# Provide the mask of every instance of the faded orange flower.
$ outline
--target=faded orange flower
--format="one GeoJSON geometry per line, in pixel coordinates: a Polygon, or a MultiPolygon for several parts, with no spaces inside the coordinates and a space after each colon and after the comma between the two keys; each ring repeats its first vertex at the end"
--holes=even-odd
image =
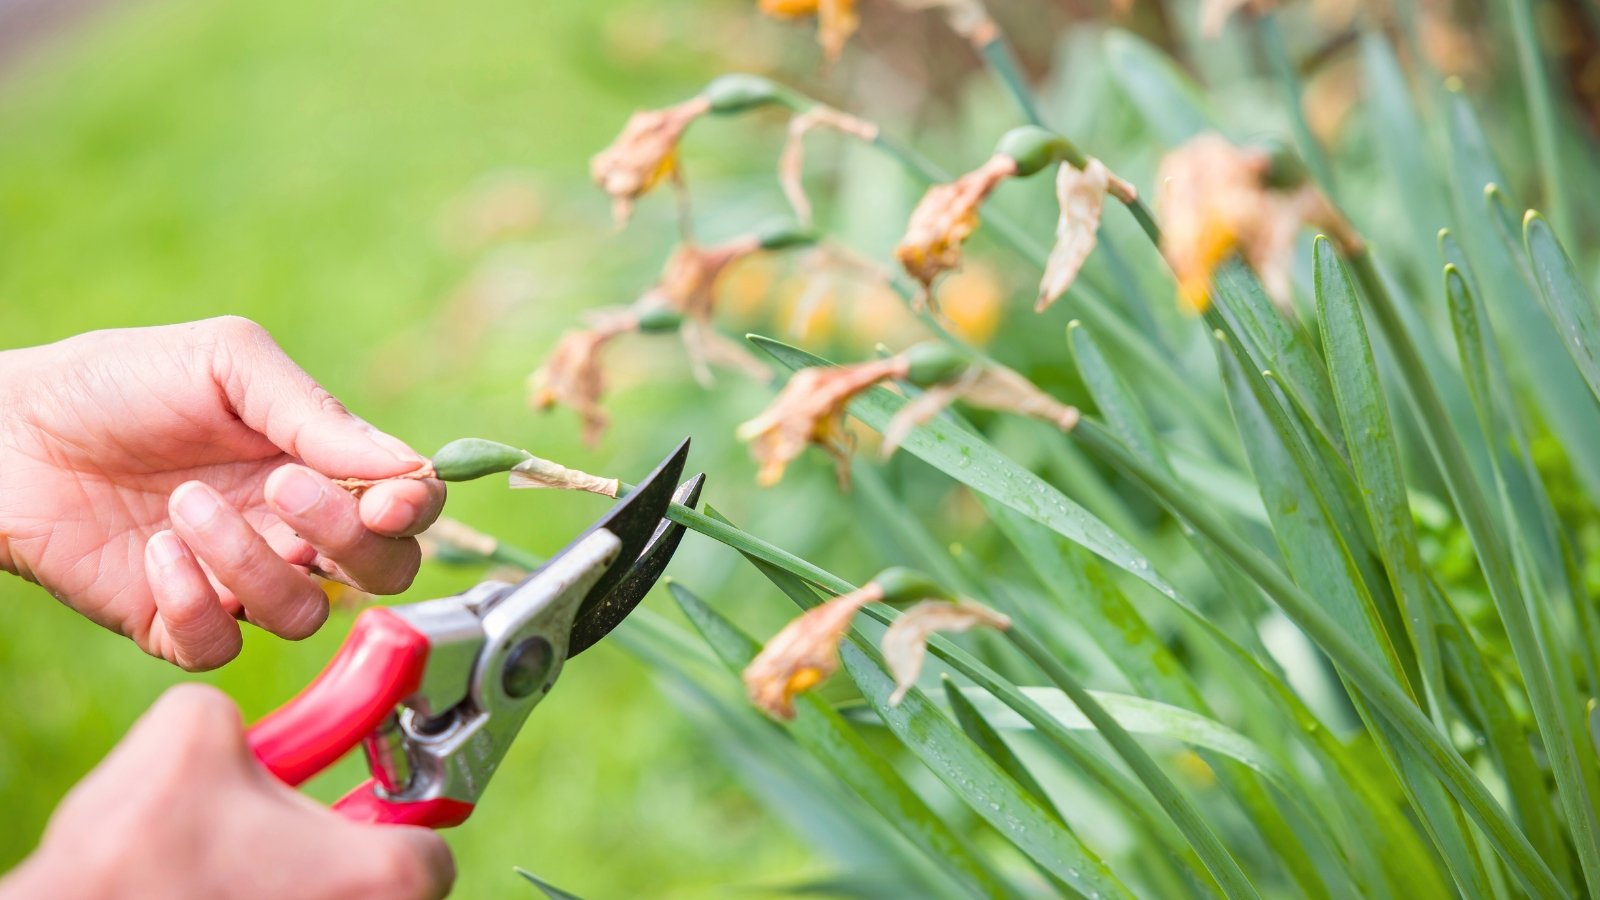
{"type": "Polygon", "coordinates": [[[1197,136],[1169,153],[1162,161],[1158,175],[1163,222],[1162,251],[1178,280],[1180,297],[1193,311],[1203,311],[1210,303],[1210,283],[1217,268],[1236,252],[1256,270],[1267,293],[1283,308],[1290,302],[1290,270],[1296,234],[1304,224],[1319,227],[1345,251],[1360,246],[1360,238],[1310,181],[1290,189],[1273,188],[1268,181],[1273,159],[1264,151],[1238,148],[1213,132],[1197,136]]]}
{"type": "Polygon", "coordinates": [[[781,18],[798,18],[815,15],[818,20],[818,41],[828,61],[837,61],[844,45],[859,26],[859,18],[855,6],[855,0],[759,0],[759,10],[769,16],[781,18]]]}
{"type": "Polygon", "coordinates": [[[986,627],[1001,630],[1009,629],[1012,623],[1008,617],[980,604],[969,601],[948,602],[941,600],[926,600],[907,610],[892,622],[880,641],[886,664],[897,685],[889,700],[891,706],[897,706],[915,684],[924,664],[928,639],[936,632],[964,632],[976,627],[986,627]]]}
{"type": "Polygon", "coordinates": [[[1043,391],[1018,372],[997,363],[985,361],[975,363],[951,381],[934,385],[905,404],[883,430],[882,454],[887,457],[893,454],[912,431],[930,421],[952,403],[959,400],[974,406],[1040,419],[1050,423],[1064,431],[1069,431],[1077,425],[1081,414],[1076,407],[1062,403],[1043,391]]]}
{"type": "Polygon", "coordinates": [[[1009,156],[997,153],[981,166],[952,182],[931,187],[912,212],[905,235],[894,252],[906,272],[922,286],[924,299],[932,305],[932,285],[940,275],[958,267],[961,262],[961,245],[979,225],[979,209],[984,201],[1002,181],[1017,174],[1017,162],[1009,156]]]}
{"type": "Polygon", "coordinates": [[[791,720],[795,717],[794,696],[818,685],[838,669],[838,648],[855,614],[865,605],[883,600],[884,590],[873,581],[852,592],[838,596],[811,609],[792,621],[769,641],[745,669],[742,677],[752,703],[775,719],[791,720]]]}
{"type": "Polygon", "coordinates": [[[817,446],[834,459],[840,485],[846,487],[849,481],[848,459],[853,442],[844,424],[847,405],[857,394],[883,381],[905,376],[907,363],[900,356],[839,367],[814,367],[797,370],[764,413],[738,427],[737,436],[751,444],[751,453],[761,465],[757,480],[765,487],[780,481],[787,465],[811,445],[817,446]]]}
{"type": "Polygon", "coordinates": [[[596,444],[609,421],[598,403],[605,390],[605,374],[601,361],[601,354],[606,345],[618,336],[637,330],[639,316],[630,310],[611,310],[591,317],[588,328],[571,330],[562,335],[549,357],[529,378],[529,403],[536,409],[547,410],[559,405],[576,410],[583,422],[583,439],[590,445],[596,444]]]}
{"type": "Polygon", "coordinates": [[[711,384],[711,364],[728,366],[764,378],[766,371],[747,350],[722,336],[711,324],[717,301],[717,287],[723,275],[732,264],[759,251],[762,245],[758,236],[746,235],[708,248],[687,242],[679,247],[665,265],[660,279],[634,306],[641,310],[666,308],[683,316],[684,323],[680,331],[696,379],[703,385],[711,384]]]}
{"type": "Polygon", "coordinates": [[[710,109],[710,101],[701,96],[664,109],[640,111],[633,114],[612,144],[593,157],[590,168],[593,180],[612,198],[613,216],[619,228],[630,219],[634,201],[677,171],[676,147],[683,133],[692,122],[710,109]]]}

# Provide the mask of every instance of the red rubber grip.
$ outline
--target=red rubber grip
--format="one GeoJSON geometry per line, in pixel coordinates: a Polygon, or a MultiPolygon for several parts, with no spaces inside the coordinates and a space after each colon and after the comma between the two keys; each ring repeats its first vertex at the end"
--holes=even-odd
{"type": "Polygon", "coordinates": [[[295,787],[332,764],[372,733],[403,699],[415,692],[421,683],[429,648],[428,639],[398,616],[383,608],[370,608],[358,617],[349,636],[324,671],[293,699],[249,728],[247,739],[253,752],[266,768],[285,783],[295,787]]]}
{"type": "Polygon", "coordinates": [[[438,829],[459,825],[469,817],[474,808],[473,804],[458,800],[443,798],[421,801],[400,802],[383,799],[375,791],[375,782],[369,779],[344,796],[332,806],[334,810],[350,820],[365,823],[411,825],[438,829]]]}

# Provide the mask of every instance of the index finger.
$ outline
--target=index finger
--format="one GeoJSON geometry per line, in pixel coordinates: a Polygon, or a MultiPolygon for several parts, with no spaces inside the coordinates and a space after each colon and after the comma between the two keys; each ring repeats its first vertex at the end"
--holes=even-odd
{"type": "Polygon", "coordinates": [[[410,537],[422,533],[436,520],[442,511],[446,497],[446,485],[438,479],[393,479],[377,483],[360,498],[359,513],[363,525],[374,533],[388,537],[410,537]]]}

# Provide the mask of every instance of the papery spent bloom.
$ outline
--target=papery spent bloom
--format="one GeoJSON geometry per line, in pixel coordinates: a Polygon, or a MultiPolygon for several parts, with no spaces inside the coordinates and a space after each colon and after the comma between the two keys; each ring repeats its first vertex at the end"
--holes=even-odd
{"type": "Polygon", "coordinates": [[[631,116],[614,142],[591,159],[592,179],[612,198],[613,216],[619,228],[630,219],[634,201],[677,171],[677,145],[688,125],[711,109],[711,102],[702,96],[659,110],[638,111],[631,116]]]}
{"type": "Polygon", "coordinates": [[[1012,626],[1009,617],[971,601],[948,602],[941,600],[925,600],[906,611],[892,622],[880,641],[886,664],[897,685],[889,700],[891,706],[898,705],[916,683],[925,660],[928,640],[936,632],[964,632],[980,626],[1004,631],[1012,626]]]}
{"type": "Polygon", "coordinates": [[[710,247],[689,243],[682,244],[667,261],[659,281],[634,305],[641,310],[666,309],[681,315],[684,321],[680,333],[696,378],[703,386],[712,383],[711,367],[713,363],[738,369],[756,377],[765,376],[765,370],[747,350],[723,337],[711,324],[717,301],[717,286],[724,273],[734,263],[763,249],[760,235],[746,235],[710,247]]]}
{"type": "Polygon", "coordinates": [[[587,328],[571,330],[562,335],[549,357],[529,378],[529,402],[535,409],[548,410],[558,405],[574,409],[583,420],[583,440],[591,446],[598,441],[609,420],[599,405],[607,383],[600,356],[606,345],[620,335],[635,331],[639,328],[639,315],[629,310],[610,310],[591,317],[587,328]]]}
{"type": "Polygon", "coordinates": [[[856,590],[836,597],[814,607],[792,621],[769,641],[745,669],[742,677],[752,704],[775,718],[789,721],[795,717],[794,697],[819,684],[838,669],[838,648],[856,612],[866,605],[884,599],[883,589],[874,581],[856,590]]]}
{"type": "Polygon", "coordinates": [[[1097,233],[1106,195],[1110,194],[1126,202],[1132,202],[1137,195],[1133,187],[1110,172],[1099,159],[1090,158],[1082,171],[1067,163],[1059,164],[1056,185],[1059,214],[1054,245],[1049,254],[1035,309],[1041,313],[1063,295],[1075,279],[1097,242],[1097,233]]]}
{"type": "Polygon", "coordinates": [[[879,130],[876,124],[819,104],[792,118],[789,122],[786,141],[779,159],[779,179],[783,190],[801,224],[809,227],[812,221],[810,204],[803,187],[804,139],[808,132],[819,127],[826,127],[868,143],[876,139],[879,130]]]}
{"type": "Polygon", "coordinates": [[[620,490],[620,480],[616,478],[607,478],[570,468],[550,460],[530,455],[511,469],[509,475],[509,487],[516,489],[547,489],[585,491],[616,499],[620,490]]]}
{"type": "Polygon", "coordinates": [[[846,42],[859,26],[859,17],[856,10],[855,0],[759,0],[759,9],[766,15],[781,18],[796,18],[815,16],[818,21],[818,42],[830,63],[838,59],[846,42]]]}
{"type": "Polygon", "coordinates": [[[933,282],[944,273],[960,266],[962,245],[979,224],[979,207],[1001,182],[1017,174],[1017,161],[1011,157],[997,153],[981,166],[952,182],[933,186],[924,195],[911,214],[905,234],[896,248],[895,255],[907,273],[921,285],[924,299],[931,303],[933,282]]]}
{"type": "Polygon", "coordinates": [[[923,344],[908,349],[900,358],[907,359],[907,379],[926,388],[923,393],[908,401],[894,416],[883,430],[882,455],[891,456],[914,430],[930,421],[957,400],[979,407],[1044,420],[1067,432],[1077,425],[1081,414],[1076,407],[1058,401],[1016,371],[992,361],[968,361],[954,355],[948,347],[938,344],[923,344]]]}
{"type": "Polygon", "coordinates": [[[1202,312],[1210,303],[1210,283],[1218,267],[1236,252],[1258,272],[1264,289],[1282,308],[1290,301],[1290,271],[1296,234],[1304,224],[1319,227],[1345,251],[1360,246],[1360,239],[1316,187],[1308,181],[1287,189],[1271,185],[1273,159],[1266,151],[1239,148],[1214,133],[1199,135],[1172,151],[1162,161],[1158,177],[1163,218],[1162,252],[1177,277],[1180,296],[1191,309],[1202,312]]]}
{"type": "Polygon", "coordinates": [[[848,460],[853,443],[844,423],[847,406],[854,397],[878,383],[906,375],[907,365],[903,358],[895,357],[838,367],[814,367],[797,370],[764,413],[738,427],[737,436],[750,443],[752,454],[760,465],[757,481],[765,487],[780,480],[787,466],[809,446],[816,445],[834,459],[840,485],[846,488],[849,480],[848,460]]]}
{"type": "Polygon", "coordinates": [[[1248,7],[1259,13],[1269,11],[1277,6],[1276,0],[1202,0],[1199,12],[1201,34],[1209,39],[1219,37],[1227,21],[1239,10],[1248,7]]]}

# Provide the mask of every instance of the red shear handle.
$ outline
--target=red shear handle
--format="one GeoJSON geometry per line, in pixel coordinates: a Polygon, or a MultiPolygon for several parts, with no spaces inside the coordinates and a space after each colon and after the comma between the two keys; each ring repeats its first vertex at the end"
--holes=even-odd
{"type": "Polygon", "coordinates": [[[387,609],[371,608],[359,615],[349,636],[329,665],[302,693],[249,728],[247,739],[257,758],[279,779],[294,787],[336,761],[374,731],[400,701],[417,690],[422,678],[429,647],[428,638],[387,609]]]}
{"type": "Polygon", "coordinates": [[[474,808],[472,804],[454,799],[442,798],[420,801],[401,802],[384,799],[375,792],[375,781],[369,779],[347,794],[333,805],[334,810],[354,822],[420,826],[438,829],[459,825],[469,817],[474,808]]]}

